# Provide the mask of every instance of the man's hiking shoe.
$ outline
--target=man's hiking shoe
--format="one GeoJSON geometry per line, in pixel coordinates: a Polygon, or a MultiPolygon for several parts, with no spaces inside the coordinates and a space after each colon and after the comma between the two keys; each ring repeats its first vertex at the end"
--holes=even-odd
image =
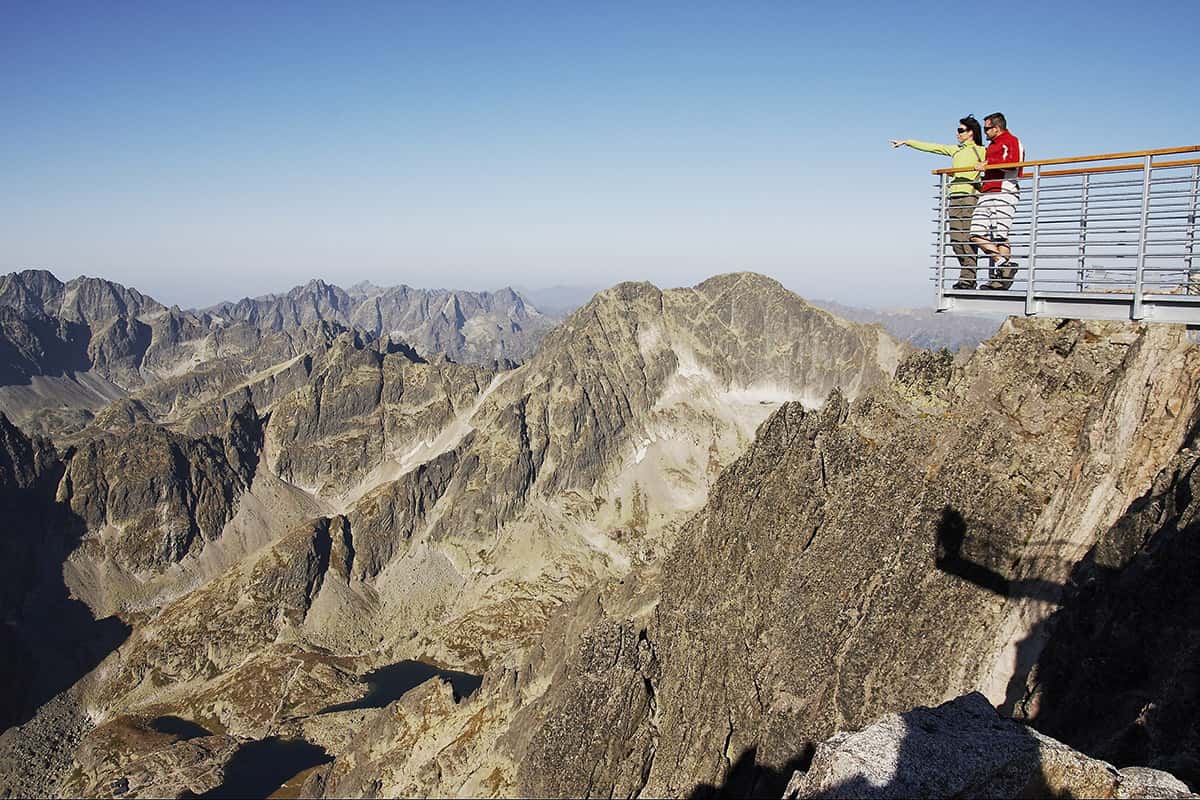
{"type": "Polygon", "coordinates": [[[953,285],[953,289],[958,290],[973,290],[977,287],[974,281],[969,281],[959,280],[953,285]]]}
{"type": "Polygon", "coordinates": [[[993,268],[989,272],[991,279],[983,288],[994,290],[1007,290],[1012,286],[1013,280],[1017,271],[1017,265],[1015,261],[1008,260],[993,268]]]}

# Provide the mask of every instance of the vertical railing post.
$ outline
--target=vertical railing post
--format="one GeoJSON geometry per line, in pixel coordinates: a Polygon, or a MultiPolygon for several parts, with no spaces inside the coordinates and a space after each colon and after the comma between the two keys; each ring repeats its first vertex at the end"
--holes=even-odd
{"type": "Polygon", "coordinates": [[[1031,218],[1029,259],[1028,257],[1027,289],[1025,303],[1025,314],[1030,317],[1036,313],[1035,298],[1035,273],[1038,239],[1039,194],[1041,165],[1035,165],[1033,174],[1032,185],[1031,218]]]}
{"type": "Polygon", "coordinates": [[[1200,272],[1193,271],[1197,208],[1198,190],[1200,186],[1200,165],[1193,165],[1191,173],[1189,208],[1186,232],[1185,247],[1186,278],[1187,282],[1186,293],[1191,294],[1200,294],[1200,272]]]}
{"type": "Polygon", "coordinates": [[[1082,175],[1081,196],[1080,226],[1077,279],[1077,291],[1082,293],[1084,289],[1086,262],[1086,241],[1088,208],[1089,174],[1082,175]]]}
{"type": "Polygon", "coordinates": [[[946,310],[949,306],[944,295],[946,244],[948,233],[948,201],[949,175],[941,174],[938,181],[939,199],[939,208],[936,263],[936,301],[938,310],[946,310]]]}
{"type": "Polygon", "coordinates": [[[1146,155],[1143,161],[1143,180],[1141,209],[1133,300],[1131,312],[1131,318],[1135,320],[1143,319],[1143,282],[1147,248],[1151,182],[1152,156],[1146,155]]]}

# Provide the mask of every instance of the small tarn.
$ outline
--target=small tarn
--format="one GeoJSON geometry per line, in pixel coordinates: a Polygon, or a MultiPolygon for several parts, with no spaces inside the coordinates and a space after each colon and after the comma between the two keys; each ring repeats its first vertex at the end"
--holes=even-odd
{"type": "Polygon", "coordinates": [[[333,760],[324,749],[304,740],[288,740],[277,737],[269,737],[263,740],[248,742],[240,747],[226,767],[224,783],[200,796],[204,798],[267,798],[295,776],[304,771],[333,760]]]}
{"type": "Polygon", "coordinates": [[[358,700],[324,708],[321,713],[378,708],[382,708],[433,677],[437,676],[449,682],[457,702],[473,693],[482,684],[482,676],[457,671],[441,669],[420,661],[406,660],[368,672],[361,680],[369,685],[369,692],[358,700]]]}

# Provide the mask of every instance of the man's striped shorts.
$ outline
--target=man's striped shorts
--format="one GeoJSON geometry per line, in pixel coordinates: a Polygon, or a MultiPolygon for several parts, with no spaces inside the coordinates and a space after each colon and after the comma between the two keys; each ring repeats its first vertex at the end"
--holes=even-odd
{"type": "Polygon", "coordinates": [[[1007,241],[1015,215],[1018,196],[1010,192],[1003,191],[982,194],[981,193],[972,217],[970,232],[971,237],[983,237],[995,242],[1007,241]]]}

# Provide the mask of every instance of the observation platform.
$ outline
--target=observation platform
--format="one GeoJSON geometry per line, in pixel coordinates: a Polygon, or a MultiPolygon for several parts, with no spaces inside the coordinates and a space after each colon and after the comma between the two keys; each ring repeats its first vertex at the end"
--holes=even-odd
{"type": "MultiPolygon", "coordinates": [[[[953,249],[946,189],[954,173],[973,169],[936,169],[934,260],[931,278],[935,286],[937,311],[1174,323],[1200,326],[1200,253],[1196,252],[1197,199],[1200,182],[1200,145],[1185,147],[989,165],[989,168],[1021,168],[1020,196],[1009,240],[1017,270],[1008,290],[954,289],[960,266],[953,249]]],[[[978,284],[988,282],[990,262],[982,252],[978,257],[978,284]]]]}

